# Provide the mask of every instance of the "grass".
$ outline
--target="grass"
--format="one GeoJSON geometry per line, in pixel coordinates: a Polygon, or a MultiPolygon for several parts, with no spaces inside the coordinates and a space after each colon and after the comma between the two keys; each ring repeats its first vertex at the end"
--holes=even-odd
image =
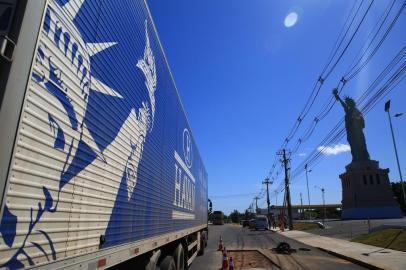
{"type": "Polygon", "coordinates": [[[356,237],[353,239],[351,241],[379,247],[386,248],[406,252],[406,230],[398,229],[388,229],[380,231],[374,232],[356,237]]]}
{"type": "Polygon", "coordinates": [[[294,230],[298,230],[302,231],[309,230],[317,229],[320,227],[316,224],[312,223],[293,223],[293,228],[294,230]]]}

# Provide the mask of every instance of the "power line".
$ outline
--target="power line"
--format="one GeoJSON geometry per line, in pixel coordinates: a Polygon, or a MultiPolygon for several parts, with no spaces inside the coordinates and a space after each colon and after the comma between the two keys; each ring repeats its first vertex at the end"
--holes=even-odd
{"type": "Polygon", "coordinates": [[[369,5],[361,20],[358,24],[348,43],[347,44],[344,48],[344,49],[333,65],[324,77],[325,78],[329,77],[329,76],[337,65],[338,63],[341,59],[351,43],[359,29],[367,15],[374,1],[375,0],[372,0],[369,5]]]}
{"type": "Polygon", "coordinates": [[[373,50],[365,60],[361,63],[361,62],[369,48],[371,46],[379,31],[385,22],[395,2],[394,0],[389,10],[373,38],[364,52],[357,62],[350,70],[345,76],[347,80],[351,79],[359,73],[362,69],[372,58],[376,53],[383,43],[392,29],[399,17],[403,11],[406,5],[406,2],[404,1],[401,7],[385,32],[385,33],[373,50]],[[360,65],[354,72],[355,67],[360,64],[360,65]]]}
{"type": "Polygon", "coordinates": [[[218,195],[210,196],[211,199],[222,199],[235,197],[239,197],[252,196],[258,194],[256,193],[242,193],[238,194],[232,194],[222,195],[218,195]]]}
{"type": "MultiPolygon", "coordinates": [[[[336,88],[341,92],[347,82],[355,77],[367,64],[371,60],[383,43],[399,17],[405,6],[406,2],[404,2],[382,37],[378,44],[370,54],[365,58],[366,54],[386,21],[393,7],[393,3],[388,6],[375,26],[376,31],[369,44],[357,61],[357,55],[349,67],[350,77],[348,71],[341,79],[336,88]],[[379,20],[381,22],[378,28],[379,20]],[[353,69],[357,67],[355,71],[353,69]]],[[[321,75],[316,82],[308,99],[304,107],[289,133],[282,144],[281,148],[285,148],[290,142],[298,130],[303,120],[307,115],[314,103],[317,97],[325,79],[330,75],[346,52],[366,17],[374,1],[372,0],[369,4],[355,30],[338,58],[323,78],[321,75]]],[[[336,102],[332,96],[323,106],[320,112],[314,118],[310,125],[305,131],[301,137],[297,140],[296,144],[292,150],[292,153],[296,153],[301,145],[310,138],[319,122],[327,116],[336,102]]],[[[364,0],[363,0],[357,9],[354,15],[355,2],[353,6],[330,54],[328,63],[323,70],[323,75],[334,58],[352,26],[356,16],[359,12],[364,0]],[[352,16],[350,25],[346,26],[352,16]],[[343,29],[346,29],[345,33],[342,37],[343,29]]],[[[344,129],[340,130],[343,123],[343,118],[330,133],[326,136],[325,141],[321,146],[331,144],[331,141],[339,141],[345,134],[344,129]]],[[[307,159],[311,158],[311,162],[314,166],[321,162],[321,151],[315,149],[307,159]]],[[[390,92],[404,77],[403,77],[395,83],[390,83],[384,92],[379,95],[380,97],[377,102],[390,92]]],[[[277,158],[275,157],[272,167],[269,173],[270,178],[276,170],[276,164],[277,158]]],[[[283,182],[275,190],[284,191],[283,182]]],[[[372,30],[368,37],[375,31],[372,30]]],[[[369,92],[365,90],[364,94],[369,92]]],[[[390,72],[389,68],[386,73],[390,72]]],[[[279,173],[277,173],[276,178],[278,177],[279,173]]],[[[292,178],[296,177],[295,174],[292,178]]],[[[383,77],[387,75],[385,73],[383,77]]],[[[378,85],[374,85],[374,88],[378,85]]]]}
{"type": "MultiPolygon", "coordinates": [[[[360,27],[368,13],[371,7],[374,0],[372,0],[363,15],[355,30],[352,34],[350,39],[334,63],[325,76],[320,75],[313,88],[310,95],[307,100],[304,107],[299,115],[296,120],[293,126],[279,149],[285,148],[289,143],[296,133],[300,126],[304,118],[306,117],[318,96],[321,88],[325,80],[331,73],[335,68],[345,53],[352,42],[360,27]]],[[[362,0],[355,13],[352,17],[351,22],[347,27],[344,35],[339,43],[337,47],[337,40],[333,48],[336,47],[335,51],[331,57],[327,64],[323,69],[322,74],[325,72],[337,54],[348,33],[349,32],[360,9],[363,4],[364,0],[362,0]]],[[[348,16],[347,21],[344,25],[343,29],[344,29],[355,7],[355,4],[351,10],[348,16]]],[[[270,177],[274,171],[274,169],[271,169],[269,176],[270,177]]],[[[276,159],[272,166],[274,168],[276,163],[276,159]]],[[[339,39],[343,31],[342,29],[338,39],[339,39]]],[[[299,145],[294,148],[298,149],[299,145]]]]}
{"type": "Polygon", "coordinates": [[[357,55],[361,55],[362,54],[363,55],[359,58],[355,57],[354,58],[346,73],[346,75],[353,69],[356,64],[358,58],[358,61],[361,60],[365,53],[369,51],[369,47],[372,45],[374,40],[380,31],[380,30],[387,18],[396,1],[397,0],[392,0],[392,3],[389,3],[383,14],[382,14],[380,18],[372,29],[368,35],[367,39],[368,41],[371,36],[375,31],[375,34],[368,44],[367,41],[360,49],[357,54],[357,55]],[[378,27],[379,24],[379,29],[378,27]],[[368,45],[367,47],[365,46],[368,45]]]}
{"type": "MultiPolygon", "coordinates": [[[[383,98],[391,91],[405,78],[406,68],[406,60],[401,65],[390,77],[379,89],[361,108],[361,112],[366,114],[383,98]]],[[[310,164],[314,162],[320,158],[325,147],[331,144],[340,140],[344,136],[345,132],[343,125],[344,119],[342,118],[336,125],[322,141],[319,145],[321,146],[313,150],[311,154],[308,158],[304,161],[294,170],[292,179],[296,177],[302,173],[302,167],[306,164],[310,164]]],[[[368,96],[372,90],[370,86],[364,93],[363,95],[368,96]]],[[[386,68],[381,74],[383,73],[387,74],[386,68]]],[[[374,82],[373,84],[374,88],[377,86],[374,82]]],[[[393,60],[397,61],[397,57],[393,60]]],[[[393,66],[390,63],[389,67],[393,66]]],[[[361,99],[365,101],[365,98],[361,99]]]]}
{"type": "MultiPolygon", "coordinates": [[[[304,133],[298,140],[296,145],[291,152],[295,153],[299,148],[302,143],[308,140],[313,133],[318,123],[326,117],[329,113],[333,107],[336,101],[333,97],[330,97],[323,107],[323,108],[314,118],[314,119],[308,128],[304,133]]],[[[372,58],[383,42],[393,27],[404,8],[406,4],[405,1],[402,6],[397,13],[395,17],[392,21],[378,45],[370,54],[367,59],[363,63],[349,78],[345,78],[346,75],[343,76],[341,80],[337,86],[339,95],[343,89],[345,84],[350,80],[354,78],[366,65],[372,58]]],[[[374,28],[376,28],[380,21],[382,21],[380,25],[377,30],[373,39],[370,41],[370,46],[381,29],[389,14],[393,6],[394,2],[387,7],[387,8],[374,28]]],[[[365,55],[366,50],[363,55],[359,59],[359,63],[365,55]]],[[[355,56],[353,63],[348,67],[351,67],[357,58],[355,56]]],[[[373,31],[369,34],[371,34],[375,31],[373,31]]],[[[367,49],[368,51],[369,45],[367,49]]]]}
{"type": "Polygon", "coordinates": [[[322,73],[324,73],[328,66],[331,62],[334,56],[337,52],[339,48],[344,40],[350,28],[351,27],[347,27],[348,22],[349,22],[351,17],[352,17],[352,19],[350,24],[351,26],[363,2],[362,0],[361,2],[357,9],[356,13],[352,16],[350,16],[354,13],[355,7],[357,3],[357,1],[354,1],[354,3],[347,17],[346,21],[341,30],[339,35],[338,35],[335,43],[331,50],[330,54],[328,58],[327,64],[326,64],[324,69],[323,69],[322,73]],[[342,36],[343,33],[346,28],[346,30],[344,36],[342,36]],[[341,37],[341,41],[340,38],[340,36],[341,37]],[[338,47],[337,45],[338,43],[338,47]]]}

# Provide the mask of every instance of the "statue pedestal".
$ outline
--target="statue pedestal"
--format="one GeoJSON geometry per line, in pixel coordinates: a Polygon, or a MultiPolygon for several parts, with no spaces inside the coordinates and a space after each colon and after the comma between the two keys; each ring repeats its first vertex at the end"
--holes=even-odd
{"type": "Polygon", "coordinates": [[[388,176],[389,169],[383,169],[379,168],[379,162],[374,160],[368,160],[370,161],[352,162],[346,166],[346,172],[340,175],[342,186],[342,219],[395,218],[399,218],[403,217],[398,204],[394,199],[388,176]]]}

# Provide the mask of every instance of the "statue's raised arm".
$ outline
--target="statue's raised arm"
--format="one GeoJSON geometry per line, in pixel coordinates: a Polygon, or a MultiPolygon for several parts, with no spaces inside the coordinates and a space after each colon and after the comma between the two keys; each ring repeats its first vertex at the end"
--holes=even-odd
{"type": "Polygon", "coordinates": [[[339,101],[342,106],[343,106],[346,111],[348,108],[347,104],[342,100],[338,94],[338,91],[335,87],[333,90],[333,94],[337,101],[339,101]]]}
{"type": "Polygon", "coordinates": [[[361,112],[357,109],[355,101],[349,97],[345,97],[343,101],[339,95],[337,89],[334,89],[333,92],[334,97],[339,101],[344,109],[345,113],[345,125],[347,136],[347,140],[350,146],[353,159],[353,162],[358,161],[363,161],[370,160],[369,153],[368,154],[365,138],[363,131],[365,126],[364,119],[361,112]]]}

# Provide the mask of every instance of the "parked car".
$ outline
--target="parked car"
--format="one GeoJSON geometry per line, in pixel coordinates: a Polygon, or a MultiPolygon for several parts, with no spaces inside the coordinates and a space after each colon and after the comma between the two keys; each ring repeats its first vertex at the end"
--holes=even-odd
{"type": "Polygon", "coordinates": [[[255,219],[251,219],[250,221],[249,219],[249,229],[255,229],[255,219]]]}
{"type": "Polygon", "coordinates": [[[269,230],[269,226],[268,219],[266,216],[258,216],[255,220],[255,230],[269,230]]]}
{"type": "Polygon", "coordinates": [[[247,220],[242,220],[242,224],[241,222],[242,226],[243,227],[249,227],[249,222],[251,221],[247,220]]]}

